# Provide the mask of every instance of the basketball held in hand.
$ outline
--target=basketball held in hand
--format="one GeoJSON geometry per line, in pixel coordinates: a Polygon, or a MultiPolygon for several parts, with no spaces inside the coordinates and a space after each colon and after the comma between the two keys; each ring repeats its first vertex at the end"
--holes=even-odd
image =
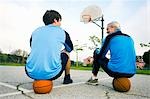
{"type": "Polygon", "coordinates": [[[112,83],[113,85],[114,90],[121,92],[125,92],[129,91],[131,87],[131,83],[129,79],[124,77],[125,78],[114,78],[112,83]]]}
{"type": "Polygon", "coordinates": [[[39,94],[43,94],[50,93],[53,87],[53,82],[49,80],[35,80],[33,83],[33,89],[35,93],[39,94]]]}

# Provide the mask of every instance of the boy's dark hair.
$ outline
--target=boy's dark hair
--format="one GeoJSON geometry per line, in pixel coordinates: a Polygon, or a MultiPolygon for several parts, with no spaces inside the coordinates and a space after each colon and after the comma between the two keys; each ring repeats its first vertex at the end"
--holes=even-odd
{"type": "Polygon", "coordinates": [[[57,11],[53,10],[47,10],[43,16],[43,21],[45,25],[48,25],[53,23],[54,21],[55,18],[58,22],[60,18],[60,21],[62,19],[61,16],[57,11]]]}

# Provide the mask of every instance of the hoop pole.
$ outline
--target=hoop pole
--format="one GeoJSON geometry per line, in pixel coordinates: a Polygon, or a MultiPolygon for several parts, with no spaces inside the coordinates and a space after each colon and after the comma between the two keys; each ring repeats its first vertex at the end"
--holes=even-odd
{"type": "Polygon", "coordinates": [[[104,19],[102,14],[101,22],[102,24],[101,23],[102,27],[101,25],[102,35],[102,40],[101,40],[103,44],[104,31],[104,19]]]}
{"type": "Polygon", "coordinates": [[[91,22],[95,24],[99,27],[100,27],[102,32],[101,43],[103,43],[104,31],[104,21],[103,14],[100,21],[101,21],[101,26],[94,21],[91,22]]]}

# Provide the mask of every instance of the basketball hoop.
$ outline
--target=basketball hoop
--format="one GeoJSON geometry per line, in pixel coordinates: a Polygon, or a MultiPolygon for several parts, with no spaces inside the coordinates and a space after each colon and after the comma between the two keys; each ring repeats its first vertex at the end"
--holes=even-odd
{"type": "Polygon", "coordinates": [[[91,22],[97,25],[97,26],[101,28],[102,32],[102,42],[103,40],[103,34],[104,26],[103,21],[104,21],[101,9],[99,9],[101,8],[95,5],[91,5],[91,6],[86,7],[82,12],[80,16],[80,21],[86,23],[84,24],[91,22]],[[101,25],[97,24],[96,21],[101,21],[101,25]]]}
{"type": "Polygon", "coordinates": [[[91,20],[91,16],[89,15],[83,15],[82,18],[84,20],[82,20],[85,24],[90,22],[91,20]]]}
{"type": "Polygon", "coordinates": [[[95,5],[93,5],[86,7],[82,12],[80,17],[80,21],[86,23],[90,22],[91,21],[99,21],[102,16],[102,12],[100,8],[99,7],[95,5]]]}

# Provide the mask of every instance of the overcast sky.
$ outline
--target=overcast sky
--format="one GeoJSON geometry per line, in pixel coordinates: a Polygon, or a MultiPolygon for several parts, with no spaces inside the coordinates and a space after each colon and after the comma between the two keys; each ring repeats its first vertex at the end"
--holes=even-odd
{"type": "MultiPolygon", "coordinates": [[[[122,32],[129,34],[133,39],[135,43],[135,46],[137,55],[142,55],[144,51],[148,51],[148,48],[142,48],[138,45],[142,42],[143,43],[149,43],[150,41],[150,29],[147,27],[150,27],[150,4],[149,0],[1,0],[0,3],[0,48],[3,52],[8,53],[15,49],[21,49],[30,52],[29,40],[33,30],[40,26],[43,26],[42,17],[46,10],[51,10],[49,9],[57,10],[62,16],[62,25],[61,27],[67,31],[70,35],[74,44],[78,42],[75,41],[78,40],[79,45],[85,44],[86,43],[90,43],[89,38],[89,36],[96,35],[100,37],[101,39],[101,29],[94,24],[91,23],[87,24],[80,22],[80,14],[83,10],[86,7],[90,5],[96,5],[100,7],[104,16],[104,24],[106,29],[107,22],[108,23],[112,21],[118,21],[121,25],[122,32]]],[[[91,51],[90,53],[86,48],[84,52],[80,52],[79,58],[83,59],[81,58],[91,55],[91,51]]],[[[73,51],[71,54],[73,59],[75,54],[73,51]]],[[[105,35],[106,37],[106,32],[105,35]]]]}

